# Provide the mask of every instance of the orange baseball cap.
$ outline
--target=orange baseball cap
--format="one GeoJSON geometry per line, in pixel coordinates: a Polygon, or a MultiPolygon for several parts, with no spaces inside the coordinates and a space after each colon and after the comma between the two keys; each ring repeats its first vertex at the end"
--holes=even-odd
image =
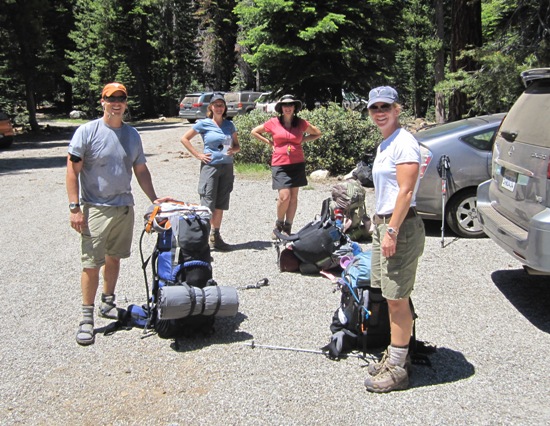
{"type": "Polygon", "coordinates": [[[113,83],[109,83],[105,85],[102,91],[102,98],[107,96],[111,96],[114,93],[118,91],[122,91],[127,97],[127,91],[124,85],[114,82],[113,83]]]}

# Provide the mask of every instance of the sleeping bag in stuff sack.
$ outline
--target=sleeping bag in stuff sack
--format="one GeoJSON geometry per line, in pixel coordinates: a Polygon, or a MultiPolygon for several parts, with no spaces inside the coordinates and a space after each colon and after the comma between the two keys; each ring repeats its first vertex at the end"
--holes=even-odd
{"type": "Polygon", "coordinates": [[[215,285],[208,285],[203,288],[193,287],[184,283],[180,285],[164,286],[159,289],[159,298],[157,306],[158,312],[158,318],[161,320],[178,319],[196,315],[226,317],[237,315],[239,304],[237,289],[230,287],[223,287],[215,285]]]}

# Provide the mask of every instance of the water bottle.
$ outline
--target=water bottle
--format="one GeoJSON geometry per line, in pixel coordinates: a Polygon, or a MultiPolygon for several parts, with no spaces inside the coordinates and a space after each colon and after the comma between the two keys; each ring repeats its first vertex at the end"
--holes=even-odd
{"type": "Polygon", "coordinates": [[[337,227],[341,229],[342,229],[343,217],[343,213],[342,209],[338,208],[334,209],[335,222],[337,227]]]}

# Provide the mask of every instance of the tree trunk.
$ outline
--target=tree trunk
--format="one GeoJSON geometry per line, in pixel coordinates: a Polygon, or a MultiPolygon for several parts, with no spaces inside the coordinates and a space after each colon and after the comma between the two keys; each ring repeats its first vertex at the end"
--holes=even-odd
{"type": "MultiPolygon", "coordinates": [[[[444,17],[443,0],[435,0],[435,7],[436,35],[441,44],[439,49],[436,53],[435,67],[435,85],[444,80],[445,74],[444,67],[445,69],[445,53],[444,30],[444,17]]],[[[445,96],[440,92],[435,92],[435,117],[437,123],[445,123],[445,96]]]]}
{"type": "MultiPolygon", "coordinates": [[[[474,47],[480,47],[482,43],[481,10],[481,0],[454,0],[452,8],[452,25],[450,71],[455,72],[459,70],[470,71],[476,70],[478,66],[476,62],[470,57],[459,57],[464,49],[474,47]]],[[[449,101],[449,120],[454,121],[462,118],[463,114],[467,111],[467,97],[458,90],[451,97],[449,101]]]]}

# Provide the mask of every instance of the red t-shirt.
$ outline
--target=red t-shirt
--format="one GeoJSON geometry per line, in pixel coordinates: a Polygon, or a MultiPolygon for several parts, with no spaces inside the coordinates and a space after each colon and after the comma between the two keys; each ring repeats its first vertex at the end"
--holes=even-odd
{"type": "Polygon", "coordinates": [[[301,163],[305,161],[302,145],[302,141],[305,131],[309,126],[309,122],[300,118],[297,128],[292,126],[291,130],[287,130],[280,122],[278,117],[273,117],[264,124],[264,128],[266,132],[271,134],[274,144],[271,166],[277,166],[301,163]]]}

